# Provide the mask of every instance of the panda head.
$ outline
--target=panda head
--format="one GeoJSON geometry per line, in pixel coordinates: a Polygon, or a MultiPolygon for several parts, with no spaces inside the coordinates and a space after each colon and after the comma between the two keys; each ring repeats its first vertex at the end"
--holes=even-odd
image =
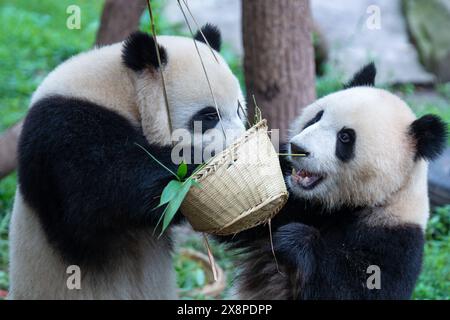
{"type": "Polygon", "coordinates": [[[157,36],[161,67],[159,63],[155,43],[151,35],[141,32],[132,33],[123,44],[122,55],[123,64],[127,67],[132,78],[136,89],[140,116],[144,133],[149,141],[170,144],[170,135],[166,124],[168,122],[161,76],[162,72],[166,89],[172,127],[173,131],[181,129],[185,132],[194,133],[194,124],[196,136],[190,135],[196,143],[202,143],[203,148],[210,143],[225,145],[245,131],[244,123],[245,101],[238,81],[223,58],[219,54],[221,43],[221,33],[214,25],[206,24],[195,36],[195,43],[192,38],[173,36],[157,36]],[[222,139],[224,130],[226,139],[222,139]],[[215,108],[216,103],[220,114],[215,108]]]}
{"type": "Polygon", "coordinates": [[[374,206],[383,204],[393,194],[419,175],[424,176],[420,184],[426,183],[426,160],[432,160],[441,152],[445,145],[446,135],[446,125],[437,116],[427,115],[417,119],[406,103],[396,96],[384,90],[374,88],[375,67],[370,64],[357,73],[344,90],[326,96],[306,107],[291,129],[289,148],[292,154],[305,153],[305,157],[289,157],[294,171],[286,179],[293,195],[323,203],[329,208],[335,208],[343,205],[354,206],[374,206]]]}

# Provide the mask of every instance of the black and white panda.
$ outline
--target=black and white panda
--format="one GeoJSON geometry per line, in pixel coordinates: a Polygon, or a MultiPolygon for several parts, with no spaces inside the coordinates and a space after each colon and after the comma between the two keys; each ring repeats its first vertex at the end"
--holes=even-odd
{"type": "MultiPolygon", "coordinates": [[[[171,238],[166,232],[159,240],[152,232],[162,211],[153,209],[157,206],[162,189],[172,177],[135,144],[141,145],[167,166],[176,169],[176,165],[171,161],[171,140],[155,43],[150,35],[136,31],[124,42],[96,49],[76,56],[63,63],[47,76],[32,97],[30,109],[25,121],[19,144],[18,188],[16,194],[10,230],[10,299],[172,299],[177,297],[175,280],[171,257],[171,238]],[[81,271],[81,290],[69,289],[66,282],[69,276],[66,272],[69,265],[79,266],[81,271]]],[[[157,37],[167,92],[173,130],[183,128],[192,132],[194,121],[203,121],[201,141],[207,146],[212,139],[211,129],[219,126],[218,115],[193,39],[175,36],[157,37]]],[[[200,32],[195,37],[219,110],[223,128],[227,131],[226,143],[232,140],[232,135],[239,135],[246,130],[238,112],[239,103],[245,106],[239,83],[220,54],[221,36],[217,28],[209,24],[201,28],[213,51],[205,44],[200,32]]]]}
{"type": "Polygon", "coordinates": [[[236,293],[240,298],[253,299],[407,299],[411,297],[421,266],[424,241],[424,232],[429,214],[429,204],[427,192],[427,161],[435,158],[445,146],[446,126],[437,116],[427,115],[417,119],[404,101],[389,92],[372,87],[376,71],[374,65],[370,64],[357,73],[344,90],[326,96],[306,107],[292,125],[288,150],[292,154],[303,153],[305,157],[291,157],[283,164],[290,197],[288,203],[272,221],[273,246],[278,268],[270,245],[268,228],[259,227],[230,239],[245,251],[236,287],[236,293]]]}

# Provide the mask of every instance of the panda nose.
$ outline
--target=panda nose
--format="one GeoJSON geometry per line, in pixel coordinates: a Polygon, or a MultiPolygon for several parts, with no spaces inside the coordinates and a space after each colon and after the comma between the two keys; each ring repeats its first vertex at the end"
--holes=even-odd
{"type": "Polygon", "coordinates": [[[305,154],[303,155],[308,156],[310,153],[302,146],[298,145],[294,143],[290,143],[291,151],[292,154],[305,154]]]}

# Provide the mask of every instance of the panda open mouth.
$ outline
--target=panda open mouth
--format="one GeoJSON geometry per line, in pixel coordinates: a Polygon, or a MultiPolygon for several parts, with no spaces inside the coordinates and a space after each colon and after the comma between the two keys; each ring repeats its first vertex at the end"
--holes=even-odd
{"type": "Polygon", "coordinates": [[[299,171],[298,171],[294,168],[293,167],[291,178],[292,176],[292,182],[294,182],[302,188],[306,190],[310,190],[317,186],[322,180],[323,180],[324,176],[320,174],[307,171],[303,169],[299,171]]]}

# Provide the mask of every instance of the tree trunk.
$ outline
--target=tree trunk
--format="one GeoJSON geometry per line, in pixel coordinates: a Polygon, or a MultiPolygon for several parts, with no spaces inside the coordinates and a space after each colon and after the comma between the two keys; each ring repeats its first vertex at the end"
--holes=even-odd
{"type": "Polygon", "coordinates": [[[315,75],[314,54],[311,31],[313,26],[308,0],[243,0],[242,4],[243,20],[243,38],[245,55],[244,66],[250,118],[254,114],[252,94],[254,95],[258,106],[272,129],[280,129],[280,139],[285,141],[289,124],[299,113],[302,108],[315,100],[315,75]]]}
{"type": "Polygon", "coordinates": [[[140,18],[146,6],[146,0],[106,0],[104,6],[99,29],[97,34],[96,45],[105,45],[110,44],[124,40],[130,33],[138,29],[140,18]]]}
{"type": "Polygon", "coordinates": [[[7,175],[15,169],[17,164],[17,143],[22,127],[23,121],[21,121],[15,125],[4,132],[0,137],[0,180],[7,175]]]}

